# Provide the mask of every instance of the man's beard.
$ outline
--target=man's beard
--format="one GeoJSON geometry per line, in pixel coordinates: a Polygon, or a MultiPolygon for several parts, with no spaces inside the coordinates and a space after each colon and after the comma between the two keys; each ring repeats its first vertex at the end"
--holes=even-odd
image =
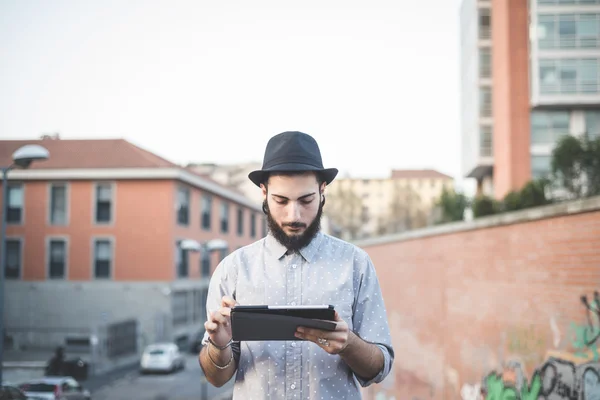
{"type": "Polygon", "coordinates": [[[296,227],[296,228],[301,227],[305,228],[303,233],[295,235],[288,235],[285,232],[273,218],[270,212],[267,200],[264,200],[263,205],[263,209],[267,217],[268,227],[274,238],[291,252],[297,252],[308,245],[321,229],[320,225],[323,207],[323,202],[320,203],[318,212],[313,221],[307,226],[304,223],[296,222],[287,223],[283,226],[296,227]]]}

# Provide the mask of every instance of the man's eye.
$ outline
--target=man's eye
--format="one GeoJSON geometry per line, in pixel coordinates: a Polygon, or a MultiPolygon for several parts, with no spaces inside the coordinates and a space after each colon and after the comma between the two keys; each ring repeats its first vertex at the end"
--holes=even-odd
{"type": "Polygon", "coordinates": [[[301,200],[301,203],[304,204],[310,204],[313,200],[314,199],[306,200],[305,199],[301,200]]]}
{"type": "Polygon", "coordinates": [[[275,200],[276,203],[282,205],[284,205],[288,202],[285,200],[275,200]]]}

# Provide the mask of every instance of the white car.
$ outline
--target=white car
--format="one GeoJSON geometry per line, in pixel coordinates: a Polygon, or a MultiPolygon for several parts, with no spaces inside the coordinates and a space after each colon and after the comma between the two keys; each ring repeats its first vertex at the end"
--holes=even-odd
{"type": "Polygon", "coordinates": [[[66,376],[64,377],[46,377],[25,382],[18,386],[28,398],[44,400],[91,400],[90,392],[81,386],[76,380],[71,377],[66,376]]]}
{"type": "Polygon", "coordinates": [[[140,363],[140,373],[151,372],[171,372],[185,368],[185,359],[182,354],[181,354],[177,345],[173,343],[156,343],[146,347],[142,355],[140,363]]]}

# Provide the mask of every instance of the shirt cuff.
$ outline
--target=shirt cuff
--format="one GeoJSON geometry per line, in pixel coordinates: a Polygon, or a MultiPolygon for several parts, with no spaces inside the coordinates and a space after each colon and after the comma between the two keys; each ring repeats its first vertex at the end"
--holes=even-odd
{"type": "Polygon", "coordinates": [[[377,375],[370,380],[366,380],[354,374],[358,381],[362,387],[366,387],[374,383],[379,383],[385,379],[391,370],[392,360],[390,355],[389,350],[385,345],[375,344],[382,352],[384,359],[383,367],[377,375]]]}

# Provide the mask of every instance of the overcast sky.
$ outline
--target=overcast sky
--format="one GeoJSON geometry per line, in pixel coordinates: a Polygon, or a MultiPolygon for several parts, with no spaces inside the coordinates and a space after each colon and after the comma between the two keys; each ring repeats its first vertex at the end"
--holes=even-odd
{"type": "Polygon", "coordinates": [[[4,139],[34,139],[45,133],[59,132],[62,138],[123,138],[177,163],[261,161],[268,137],[285,130],[300,130],[315,136],[321,147],[324,163],[354,177],[387,176],[391,168],[433,168],[460,178],[459,0],[338,0],[268,1],[84,0],[58,1],[0,0],[0,137],[4,139]]]}

